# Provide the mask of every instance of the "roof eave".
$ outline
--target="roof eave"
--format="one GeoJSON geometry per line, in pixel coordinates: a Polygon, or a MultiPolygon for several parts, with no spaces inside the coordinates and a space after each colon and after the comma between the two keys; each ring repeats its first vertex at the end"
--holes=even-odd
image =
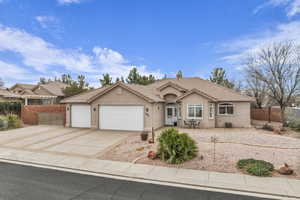
{"type": "Polygon", "coordinates": [[[91,103],[92,102],[96,99],[100,97],[106,93],[119,86],[132,92],[136,95],[142,98],[150,103],[155,103],[156,101],[154,99],[147,97],[139,92],[135,90],[134,89],[127,86],[123,83],[121,82],[117,82],[106,89],[102,91],[98,94],[94,96],[87,100],[87,103],[91,103]]]}

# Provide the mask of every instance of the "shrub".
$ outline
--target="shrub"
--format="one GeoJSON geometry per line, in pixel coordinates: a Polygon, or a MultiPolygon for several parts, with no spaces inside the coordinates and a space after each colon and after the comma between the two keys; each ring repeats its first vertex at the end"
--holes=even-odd
{"type": "Polygon", "coordinates": [[[270,131],[273,131],[274,129],[271,125],[267,124],[264,124],[262,128],[262,129],[270,131]]]}
{"type": "Polygon", "coordinates": [[[225,122],[225,128],[232,128],[233,126],[231,122],[225,122]]]}
{"type": "Polygon", "coordinates": [[[11,114],[10,113],[7,117],[8,124],[8,128],[20,128],[22,126],[22,122],[17,115],[11,114]]]}
{"type": "Polygon", "coordinates": [[[300,131],[300,120],[294,120],[296,121],[292,121],[288,123],[288,126],[292,129],[298,131],[300,131]]]}
{"type": "Polygon", "coordinates": [[[8,126],[6,118],[2,117],[0,117],[0,130],[7,129],[8,126]]]}
{"type": "Polygon", "coordinates": [[[259,176],[267,176],[271,174],[274,169],[274,168],[273,164],[262,160],[248,159],[241,159],[243,160],[239,160],[237,164],[237,168],[244,170],[250,174],[252,175],[259,176]]]}
{"type": "Polygon", "coordinates": [[[196,156],[198,151],[196,143],[192,138],[185,133],[179,133],[177,129],[171,128],[164,130],[158,139],[159,143],[158,150],[158,154],[160,158],[168,163],[177,164],[179,164],[191,159],[192,159],[196,156]]]}
{"type": "Polygon", "coordinates": [[[239,160],[237,164],[237,168],[242,169],[243,169],[250,164],[254,163],[256,161],[253,159],[243,159],[239,160]]]}
{"type": "Polygon", "coordinates": [[[0,102],[0,114],[4,114],[5,115],[9,113],[19,114],[21,111],[21,102],[0,102]]]}

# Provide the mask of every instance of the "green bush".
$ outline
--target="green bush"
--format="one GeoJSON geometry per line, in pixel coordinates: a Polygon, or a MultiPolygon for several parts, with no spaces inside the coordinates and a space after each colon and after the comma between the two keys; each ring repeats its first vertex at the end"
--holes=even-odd
{"type": "Polygon", "coordinates": [[[160,158],[168,163],[177,164],[179,164],[192,159],[196,156],[198,151],[196,143],[192,138],[185,133],[179,133],[177,129],[171,128],[164,130],[158,139],[159,143],[158,150],[158,154],[160,158]]]}
{"type": "Polygon", "coordinates": [[[21,112],[21,102],[0,102],[0,114],[6,115],[7,114],[11,113],[16,114],[20,114],[21,112]]]}
{"type": "Polygon", "coordinates": [[[17,115],[11,114],[9,114],[8,116],[7,114],[8,128],[20,128],[22,126],[22,122],[17,115]]]}
{"type": "Polygon", "coordinates": [[[8,124],[7,123],[7,119],[4,117],[0,117],[0,130],[7,129],[8,124]]]}
{"type": "Polygon", "coordinates": [[[300,131],[300,120],[294,120],[296,121],[292,121],[288,123],[288,126],[292,129],[296,131],[300,131]]]}
{"type": "Polygon", "coordinates": [[[243,160],[239,160],[237,164],[237,168],[244,170],[250,174],[252,175],[259,176],[267,176],[271,174],[274,169],[274,168],[273,164],[262,160],[248,159],[241,159],[243,160]]]}

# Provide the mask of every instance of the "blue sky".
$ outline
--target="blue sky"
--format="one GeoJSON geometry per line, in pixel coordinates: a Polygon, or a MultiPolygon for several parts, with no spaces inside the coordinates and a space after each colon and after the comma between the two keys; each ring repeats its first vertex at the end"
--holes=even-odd
{"type": "Polygon", "coordinates": [[[218,66],[227,69],[229,77],[236,79],[242,79],[243,63],[247,55],[258,50],[262,46],[277,41],[292,40],[300,44],[300,0],[209,0],[205,1],[193,0],[186,1],[180,0],[155,0],[149,1],[140,0],[0,0],[0,77],[5,81],[7,88],[16,82],[29,83],[36,83],[40,77],[51,77],[58,76],[63,73],[69,73],[73,75],[85,74],[92,86],[100,86],[98,79],[108,71],[113,77],[126,76],[131,67],[136,66],[142,74],[153,74],[160,77],[166,74],[170,77],[174,76],[175,72],[181,69],[185,76],[199,76],[207,79],[213,68],[218,66]]]}

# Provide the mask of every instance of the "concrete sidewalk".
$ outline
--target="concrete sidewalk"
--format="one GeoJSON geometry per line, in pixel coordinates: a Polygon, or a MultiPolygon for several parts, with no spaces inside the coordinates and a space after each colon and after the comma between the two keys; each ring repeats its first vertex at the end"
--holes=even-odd
{"type": "Polygon", "coordinates": [[[92,158],[74,157],[62,155],[58,155],[47,153],[29,152],[4,148],[0,148],[0,159],[5,162],[21,162],[30,165],[37,165],[42,167],[59,169],[64,170],[80,170],[79,173],[92,173],[96,175],[103,176],[111,175],[116,178],[127,179],[132,179],[143,182],[144,181],[153,181],[162,185],[174,184],[178,186],[196,188],[204,190],[214,190],[231,193],[253,195],[251,196],[270,197],[277,199],[300,199],[300,180],[270,177],[257,177],[240,174],[223,173],[177,168],[171,168],[156,166],[113,161],[93,159],[92,158]]]}

